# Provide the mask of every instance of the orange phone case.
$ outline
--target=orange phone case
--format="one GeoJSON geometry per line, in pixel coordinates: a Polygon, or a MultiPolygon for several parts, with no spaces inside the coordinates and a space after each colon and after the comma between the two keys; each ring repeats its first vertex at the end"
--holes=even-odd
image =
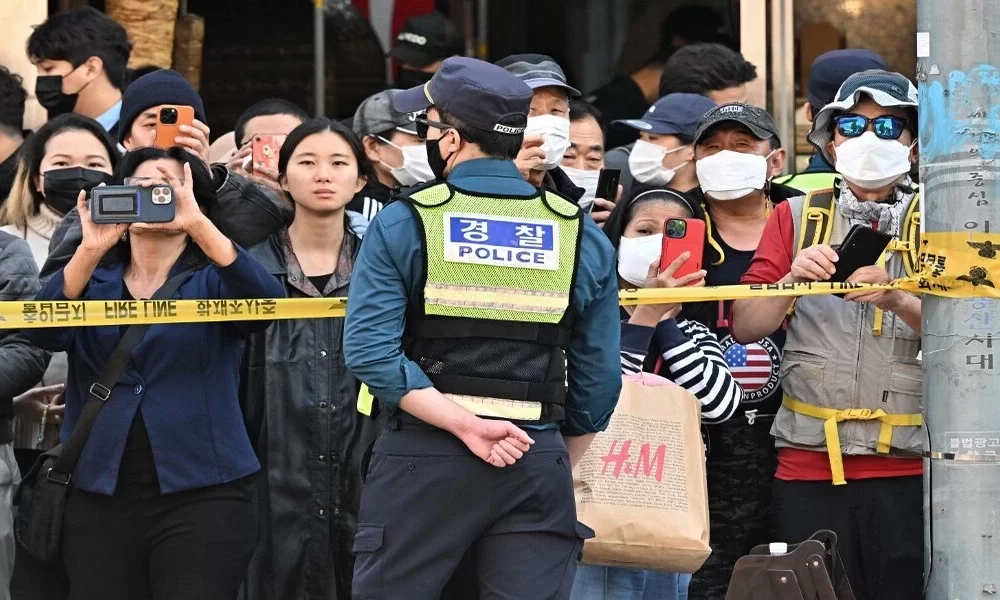
{"type": "Polygon", "coordinates": [[[276,134],[260,134],[254,136],[252,142],[252,169],[256,170],[262,167],[274,170],[278,169],[279,155],[281,146],[287,136],[276,134]]]}
{"type": "Polygon", "coordinates": [[[668,219],[664,226],[664,235],[660,265],[661,273],[685,251],[690,252],[690,256],[673,276],[675,279],[702,270],[706,230],[705,223],[699,219],[687,218],[683,219],[668,219]],[[684,232],[680,234],[676,225],[671,228],[671,222],[684,221],[684,232]]]}
{"type": "Polygon", "coordinates": [[[193,108],[189,106],[177,105],[165,105],[160,107],[155,129],[156,135],[154,145],[159,148],[168,149],[177,145],[175,138],[184,135],[180,131],[180,125],[187,125],[191,126],[195,117],[193,108]],[[176,110],[176,122],[172,123],[163,123],[164,113],[171,110],[176,110]]]}

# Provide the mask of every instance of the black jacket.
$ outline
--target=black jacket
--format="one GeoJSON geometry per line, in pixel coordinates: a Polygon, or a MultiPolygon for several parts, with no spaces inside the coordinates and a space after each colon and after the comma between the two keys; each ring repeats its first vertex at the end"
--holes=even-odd
{"type": "MultiPolygon", "coordinates": [[[[48,365],[51,354],[30,344],[17,330],[0,330],[0,444],[10,443],[13,437],[12,426],[13,411],[12,400],[38,383],[48,365]]],[[[24,301],[33,299],[39,288],[37,270],[31,250],[23,240],[0,231],[0,301],[24,301]]]]}
{"type": "MultiPolygon", "coordinates": [[[[294,215],[294,210],[288,201],[238,175],[229,173],[223,165],[212,165],[212,174],[217,186],[217,196],[215,204],[210,208],[209,217],[218,228],[240,246],[248,248],[263,241],[276,231],[290,223],[294,215]]],[[[51,238],[48,257],[42,268],[40,277],[44,281],[63,268],[75,252],[82,239],[82,231],[78,212],[75,206],[62,220],[51,238]]]]}
{"type": "MultiPolygon", "coordinates": [[[[344,318],[277,320],[265,332],[249,337],[245,351],[242,400],[251,440],[255,445],[264,475],[259,480],[259,539],[246,587],[248,600],[350,600],[354,560],[351,553],[360,502],[362,458],[379,431],[379,423],[357,412],[356,405],[360,384],[345,366],[342,343],[344,318]]],[[[282,282],[289,298],[320,295],[289,252],[285,229],[249,251],[282,282]]],[[[328,297],[347,296],[350,267],[332,277],[321,295],[328,297]]],[[[351,234],[342,251],[352,262],[361,242],[351,234]]]]}

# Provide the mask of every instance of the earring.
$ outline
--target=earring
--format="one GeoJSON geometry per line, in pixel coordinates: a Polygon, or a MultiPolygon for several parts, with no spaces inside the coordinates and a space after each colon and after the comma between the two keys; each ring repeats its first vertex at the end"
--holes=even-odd
{"type": "Polygon", "coordinates": [[[128,231],[126,230],[122,235],[120,239],[121,242],[128,242],[128,231]]]}

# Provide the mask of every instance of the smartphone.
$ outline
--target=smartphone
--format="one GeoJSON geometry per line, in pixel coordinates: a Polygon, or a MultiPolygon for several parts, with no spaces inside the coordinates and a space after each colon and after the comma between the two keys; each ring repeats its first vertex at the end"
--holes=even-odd
{"type": "Polygon", "coordinates": [[[253,136],[251,157],[252,155],[251,170],[256,170],[260,168],[265,168],[277,171],[279,155],[281,146],[287,136],[276,134],[261,134],[253,136]]]}
{"type": "Polygon", "coordinates": [[[175,105],[166,105],[161,107],[158,114],[155,128],[156,132],[154,146],[159,148],[166,149],[177,146],[176,137],[185,135],[180,132],[180,126],[185,125],[191,126],[195,117],[193,108],[189,106],[175,105]]]}
{"type": "Polygon", "coordinates": [[[601,169],[596,188],[595,197],[607,200],[613,203],[617,201],[618,188],[620,179],[621,169],[601,169]]]}
{"type": "Polygon", "coordinates": [[[677,278],[702,270],[706,230],[704,220],[690,218],[671,218],[665,222],[659,271],[662,272],[684,252],[689,252],[690,256],[672,277],[677,278]]]}
{"type": "Polygon", "coordinates": [[[876,264],[892,240],[892,236],[863,225],[855,224],[850,230],[842,243],[834,248],[838,255],[839,259],[835,266],[836,270],[830,281],[835,282],[844,282],[859,268],[876,264]]]}
{"type": "Polygon", "coordinates": [[[91,191],[89,205],[92,221],[97,224],[142,223],[161,223],[173,221],[175,214],[174,192],[170,185],[160,184],[151,187],[133,186],[108,186],[96,187],[91,191]]]}

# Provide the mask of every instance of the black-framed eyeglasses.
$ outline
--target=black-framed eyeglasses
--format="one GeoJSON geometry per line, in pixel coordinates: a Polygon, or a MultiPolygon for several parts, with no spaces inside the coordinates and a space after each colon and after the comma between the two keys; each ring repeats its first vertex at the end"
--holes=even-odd
{"type": "Polygon", "coordinates": [[[868,128],[869,124],[873,125],[872,130],[878,138],[886,140],[897,140],[907,127],[908,123],[907,119],[891,115],[886,115],[870,118],[860,115],[848,113],[836,116],[835,121],[838,132],[844,137],[853,138],[861,136],[868,128]]]}
{"type": "Polygon", "coordinates": [[[454,129],[454,127],[437,121],[427,119],[425,116],[418,116],[415,120],[417,136],[422,140],[426,140],[429,128],[432,127],[444,131],[450,129],[454,129]]]}

